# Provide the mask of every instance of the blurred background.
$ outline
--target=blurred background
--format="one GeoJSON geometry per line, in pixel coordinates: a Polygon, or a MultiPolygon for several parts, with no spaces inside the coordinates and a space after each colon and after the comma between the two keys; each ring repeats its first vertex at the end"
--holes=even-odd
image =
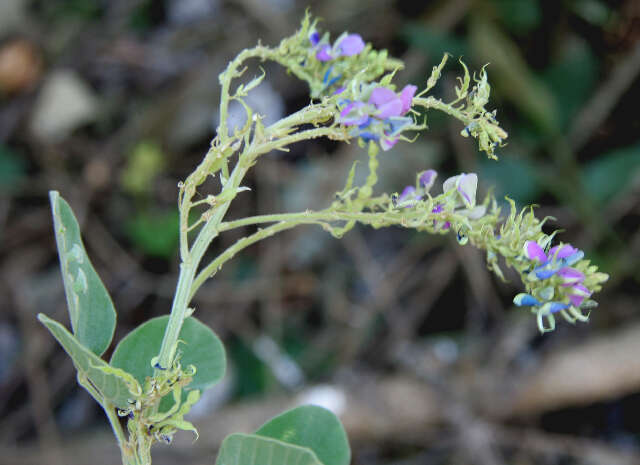
{"type": "MultiPolygon", "coordinates": [[[[211,464],[222,437],[233,431],[252,431],[269,417],[298,402],[322,403],[340,414],[350,434],[354,464],[605,465],[640,464],[640,290],[640,3],[634,0],[439,0],[435,1],[153,0],[0,0],[0,464],[118,464],[120,455],[101,411],[75,382],[73,364],[35,318],[37,311],[68,322],[46,191],[57,188],[77,213],[89,255],[114,299],[119,319],[114,342],[146,319],[168,312],[177,274],[177,185],[204,155],[217,125],[218,75],[231,57],[260,40],[271,46],[296,29],[307,5],[334,37],[344,30],[356,33],[407,62],[397,82],[422,85],[445,51],[476,69],[487,63],[492,92],[491,105],[510,137],[497,162],[487,161],[461,133],[462,125],[435,113],[428,114],[429,129],[413,144],[401,143],[382,157],[379,191],[395,192],[414,182],[416,171],[435,167],[442,179],[461,171],[479,173],[481,195],[493,186],[500,199],[507,193],[520,205],[539,204],[538,214],[557,218],[548,228],[563,228],[561,240],[579,246],[610,278],[589,323],[572,326],[562,322],[554,333],[539,336],[533,316],[510,303],[521,287],[516,279],[504,284],[486,271],[483,254],[448,237],[433,237],[401,229],[373,230],[358,226],[338,242],[318,228],[301,227],[244,250],[195,296],[196,316],[213,327],[226,344],[230,366],[225,381],[198,404],[191,417],[201,433],[195,445],[188,433],[177,434],[173,445],[156,447],[153,463],[211,464]]],[[[314,140],[262,158],[247,181],[252,190],[239,195],[228,217],[325,207],[343,184],[352,161],[366,157],[357,146],[314,140]]],[[[266,64],[267,80],[250,94],[250,104],[272,121],[309,103],[307,88],[277,67],[266,64]]],[[[435,93],[450,99],[460,67],[452,59],[435,93]]],[[[220,251],[249,231],[224,234],[213,247],[220,251]]],[[[258,73],[255,62],[246,77],[258,73]]],[[[241,122],[241,110],[231,116],[241,122]]]]}

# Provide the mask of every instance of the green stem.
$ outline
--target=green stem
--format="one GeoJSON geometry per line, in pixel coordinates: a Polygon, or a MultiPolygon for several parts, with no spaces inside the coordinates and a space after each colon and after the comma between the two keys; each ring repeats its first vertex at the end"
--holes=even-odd
{"type": "MultiPolygon", "coordinates": [[[[217,207],[216,211],[201,229],[186,260],[181,263],[178,281],[166,330],[163,339],[158,359],[160,366],[164,368],[170,367],[173,363],[180,331],[186,315],[191,296],[190,291],[196,272],[201,260],[209,245],[218,235],[218,226],[229,208],[230,200],[217,207]]],[[[235,192],[248,168],[244,163],[238,162],[224,188],[221,195],[229,191],[235,192]]]]}
{"type": "MultiPolygon", "coordinates": [[[[190,298],[194,295],[202,284],[210,277],[212,277],[222,266],[225,262],[233,258],[236,253],[252,244],[277,233],[294,227],[302,223],[300,222],[281,222],[261,230],[251,235],[238,240],[235,244],[228,248],[200,271],[194,281],[190,290],[190,298]]],[[[312,223],[318,223],[318,221],[309,221],[312,223]]]]}
{"type": "Polygon", "coordinates": [[[119,419],[116,413],[115,406],[108,402],[106,402],[102,396],[85,377],[78,374],[77,379],[78,383],[86,390],[103,409],[109,421],[111,427],[117,440],[121,452],[122,460],[124,465],[134,465],[134,462],[131,462],[128,453],[127,439],[126,438],[119,419]]]}
{"type": "Polygon", "coordinates": [[[328,226],[329,222],[342,221],[357,221],[361,223],[376,226],[396,224],[402,225],[410,219],[424,217],[424,212],[414,212],[410,214],[385,212],[383,216],[381,212],[374,213],[358,212],[340,212],[330,209],[318,212],[307,211],[298,213],[275,214],[255,216],[233,221],[221,223],[218,228],[220,232],[244,226],[266,223],[276,223],[249,236],[242,238],[202,269],[196,277],[191,288],[190,294],[191,298],[203,283],[220,269],[224,263],[234,257],[236,253],[252,244],[277,233],[304,224],[315,224],[328,226]]]}
{"type": "Polygon", "coordinates": [[[293,222],[297,224],[309,224],[321,222],[338,221],[348,221],[355,220],[365,224],[373,225],[387,223],[400,223],[404,220],[416,218],[424,216],[424,212],[407,212],[399,213],[385,212],[383,217],[380,212],[360,212],[338,211],[328,209],[315,212],[308,210],[304,212],[259,215],[221,223],[218,230],[221,232],[244,226],[266,223],[281,222],[293,222]]]}
{"type": "Polygon", "coordinates": [[[424,107],[426,109],[435,109],[443,112],[459,120],[467,125],[471,122],[471,118],[466,114],[452,105],[430,96],[425,98],[421,97],[415,97],[413,100],[413,105],[424,107]]]}
{"type": "Polygon", "coordinates": [[[266,47],[262,46],[258,46],[251,49],[247,49],[241,52],[234,60],[230,62],[224,72],[220,74],[219,79],[221,85],[220,116],[220,124],[217,132],[222,142],[228,137],[227,117],[228,107],[230,99],[230,85],[233,78],[237,77],[242,73],[237,70],[243,62],[251,58],[260,58],[264,61],[273,55],[273,51],[266,47]]]}

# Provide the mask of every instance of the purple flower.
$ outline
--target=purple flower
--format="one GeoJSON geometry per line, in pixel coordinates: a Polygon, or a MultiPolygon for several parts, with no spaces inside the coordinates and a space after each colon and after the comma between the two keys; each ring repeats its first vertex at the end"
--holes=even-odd
{"type": "Polygon", "coordinates": [[[581,250],[575,248],[568,244],[552,247],[547,255],[540,245],[534,241],[526,241],[524,245],[524,254],[530,260],[540,263],[538,267],[533,270],[537,278],[542,280],[547,279],[556,274],[563,279],[563,286],[567,287],[581,282],[585,279],[584,274],[570,266],[583,258],[584,254],[581,250]]]}
{"type": "Polygon", "coordinates": [[[417,89],[417,86],[411,85],[406,85],[402,90],[400,96],[402,103],[402,113],[404,114],[408,112],[411,107],[413,98],[417,89]]]}
{"type": "Polygon", "coordinates": [[[378,111],[376,114],[377,118],[384,119],[393,116],[400,116],[402,113],[402,101],[398,98],[394,92],[387,88],[383,87],[378,87],[372,91],[369,101],[369,103],[374,104],[378,111]]]}
{"type": "Polygon", "coordinates": [[[530,260],[534,260],[544,264],[547,260],[547,256],[542,248],[537,242],[533,241],[526,241],[524,246],[525,250],[525,254],[530,260]]]}
{"type": "Polygon", "coordinates": [[[432,209],[432,213],[441,213],[443,210],[443,206],[442,204],[438,204],[437,206],[432,209]]]}
{"type": "Polygon", "coordinates": [[[449,178],[443,183],[443,192],[448,192],[454,189],[456,189],[462,199],[465,206],[470,209],[475,206],[476,198],[477,183],[478,181],[477,174],[473,173],[465,174],[467,173],[462,173],[462,174],[449,178]]]}
{"type": "MultiPolygon", "coordinates": [[[[368,97],[366,101],[358,99],[354,101],[346,100],[338,101],[342,108],[338,121],[346,126],[358,126],[357,129],[352,130],[351,135],[355,137],[360,137],[364,140],[378,140],[382,149],[386,151],[393,147],[398,141],[398,135],[413,124],[413,118],[403,116],[410,108],[412,100],[416,87],[409,85],[398,95],[390,89],[382,86],[372,88],[375,84],[360,87],[361,98],[368,97]],[[362,136],[364,128],[369,137],[362,136]],[[370,137],[373,133],[376,137],[370,137]]],[[[352,41],[351,36],[346,36],[340,43],[348,39],[352,41]]]]}
{"type": "Polygon", "coordinates": [[[411,107],[413,96],[418,87],[411,85],[406,85],[399,95],[385,87],[377,87],[372,91],[368,102],[372,104],[378,109],[376,116],[382,119],[397,116],[401,116],[407,113],[411,107]]]}
{"type": "Polygon", "coordinates": [[[353,101],[348,104],[344,107],[340,113],[340,121],[343,125],[347,126],[351,126],[355,125],[359,126],[363,124],[369,120],[369,116],[358,111],[360,109],[366,105],[361,102],[357,101],[353,101]]]}
{"type": "Polygon", "coordinates": [[[316,53],[316,59],[323,62],[332,60],[334,58],[333,57],[330,53],[331,48],[328,44],[324,44],[319,47],[316,53]]]}
{"type": "Polygon", "coordinates": [[[437,172],[433,169],[429,169],[421,173],[418,180],[421,187],[427,192],[430,190],[434,183],[437,176],[437,172]]]}
{"type": "Polygon", "coordinates": [[[569,257],[580,250],[575,248],[569,244],[565,244],[561,246],[555,246],[551,248],[548,255],[550,260],[554,256],[558,258],[563,259],[569,257]],[[557,251],[557,256],[556,254],[557,251]]]}
{"type": "Polygon", "coordinates": [[[313,31],[309,36],[309,41],[315,51],[315,56],[319,61],[324,62],[333,60],[341,56],[351,56],[359,54],[365,48],[365,44],[361,36],[357,34],[342,35],[332,48],[331,44],[325,39],[321,39],[317,31],[313,31]]]}
{"type": "Polygon", "coordinates": [[[570,267],[563,267],[556,273],[564,280],[562,286],[566,287],[571,286],[575,284],[581,283],[585,279],[585,275],[580,271],[570,267]]]}
{"type": "Polygon", "coordinates": [[[381,148],[385,151],[387,151],[393,147],[397,142],[397,138],[381,138],[380,143],[381,148]]]}
{"type": "Polygon", "coordinates": [[[320,41],[320,37],[318,32],[314,30],[314,31],[311,32],[309,36],[309,40],[312,46],[316,46],[319,42],[320,41]]]}
{"type": "Polygon", "coordinates": [[[591,292],[584,285],[580,284],[575,284],[572,288],[573,294],[570,294],[569,297],[570,302],[576,307],[579,307],[585,299],[591,296],[591,292]]]}
{"type": "Polygon", "coordinates": [[[364,48],[365,44],[361,36],[357,34],[350,34],[343,38],[337,45],[338,50],[340,51],[340,55],[345,56],[352,56],[360,53],[364,48]]]}
{"type": "MultiPolygon", "coordinates": [[[[398,198],[398,202],[401,203],[410,200],[416,200],[418,196],[416,194],[416,188],[413,186],[406,186],[398,198]]],[[[405,205],[407,207],[415,205],[415,202],[412,202],[405,205]]]]}
{"type": "Polygon", "coordinates": [[[585,255],[582,251],[573,247],[569,244],[565,244],[561,246],[555,246],[550,249],[548,254],[545,253],[541,246],[534,241],[526,241],[524,245],[525,252],[525,256],[531,260],[538,261],[544,265],[555,258],[563,266],[572,264],[581,259],[585,255]]]}

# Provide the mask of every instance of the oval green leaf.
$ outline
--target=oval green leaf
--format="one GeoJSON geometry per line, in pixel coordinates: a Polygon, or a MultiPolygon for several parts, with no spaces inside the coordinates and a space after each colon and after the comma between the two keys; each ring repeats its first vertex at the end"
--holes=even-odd
{"type": "Polygon", "coordinates": [[[324,465],[349,465],[351,453],[346,433],[338,418],[330,410],[317,406],[309,405],[295,408],[273,418],[257,430],[255,434],[279,440],[291,444],[311,449],[324,465]]]}
{"type": "MultiPolygon", "coordinates": [[[[128,381],[135,385],[135,381],[125,379],[130,376],[126,373],[119,374],[103,360],[86,348],[62,325],[43,314],[39,314],[38,318],[47,328],[70,356],[79,374],[85,375],[103,398],[115,406],[123,409],[129,406],[128,401],[134,397],[129,390],[128,381]]],[[[96,399],[99,403],[102,399],[96,399]]]]}
{"type": "Polygon", "coordinates": [[[111,342],[116,324],[116,312],[110,297],[105,287],[91,263],[85,250],[81,237],[79,225],[68,203],[55,191],[50,191],[50,200],[54,222],[54,229],[72,329],[77,341],[97,355],[103,354],[111,342]]]}
{"type": "Polygon", "coordinates": [[[270,438],[256,435],[240,434],[232,434],[223,440],[215,465],[322,465],[315,454],[310,449],[290,444],[270,438]]]}
{"type": "MultiPolygon", "coordinates": [[[[223,378],[226,366],[226,358],[223,345],[220,340],[211,329],[195,318],[189,317],[184,322],[179,336],[180,342],[178,350],[182,353],[180,361],[183,367],[194,365],[197,371],[191,383],[187,388],[203,390],[209,388],[223,378]]],[[[143,385],[146,377],[153,375],[152,358],[158,355],[169,317],[161,316],[147,321],[132,331],[119,342],[113,354],[110,362],[112,366],[122,369],[130,373],[143,385]]]]}

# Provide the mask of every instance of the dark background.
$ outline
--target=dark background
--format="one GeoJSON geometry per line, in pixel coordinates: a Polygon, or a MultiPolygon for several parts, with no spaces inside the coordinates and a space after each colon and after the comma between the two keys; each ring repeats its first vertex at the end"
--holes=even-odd
{"type": "MultiPolygon", "coordinates": [[[[177,185],[204,155],[217,123],[218,75],[236,53],[260,40],[271,46],[296,29],[307,5],[334,37],[346,29],[406,60],[397,82],[422,85],[445,50],[477,70],[486,63],[493,92],[490,106],[510,135],[497,163],[484,159],[471,141],[460,138],[461,124],[434,113],[428,115],[429,129],[413,144],[400,143],[382,157],[379,191],[395,192],[414,181],[415,172],[434,167],[443,179],[460,171],[479,173],[481,194],[493,185],[499,198],[508,193],[521,206],[536,202],[539,215],[557,218],[548,228],[563,228],[560,239],[580,247],[611,279],[596,297],[600,304],[588,324],[560,324],[555,333],[539,336],[533,316],[509,303],[521,287],[516,279],[504,284],[486,271],[483,254],[448,237],[433,237],[401,229],[374,230],[357,227],[338,242],[316,227],[301,227],[244,250],[195,296],[196,315],[214,328],[227,345],[230,367],[224,383],[204,399],[192,418],[202,434],[193,446],[189,434],[178,434],[174,446],[155,448],[154,463],[212,464],[221,438],[230,431],[250,431],[274,414],[302,399],[334,405],[348,427],[356,464],[605,465],[640,464],[640,325],[637,308],[640,248],[640,3],[633,0],[475,0],[407,1],[179,0],[1,0],[0,17],[0,464],[116,464],[120,457],[103,415],[75,382],[72,364],[34,317],[38,311],[68,322],[46,191],[56,188],[70,202],[80,221],[89,255],[114,299],[119,318],[115,341],[146,319],[168,312],[177,274],[177,185]]],[[[239,195],[229,217],[326,207],[343,184],[352,161],[365,155],[357,146],[315,140],[263,157],[246,182],[253,190],[239,195]]],[[[252,95],[251,104],[268,118],[277,118],[308,103],[307,88],[276,67],[266,64],[267,80],[252,95]]],[[[460,67],[451,61],[435,94],[449,99],[460,67]]],[[[213,247],[220,251],[247,232],[225,234],[213,247]]]]}

